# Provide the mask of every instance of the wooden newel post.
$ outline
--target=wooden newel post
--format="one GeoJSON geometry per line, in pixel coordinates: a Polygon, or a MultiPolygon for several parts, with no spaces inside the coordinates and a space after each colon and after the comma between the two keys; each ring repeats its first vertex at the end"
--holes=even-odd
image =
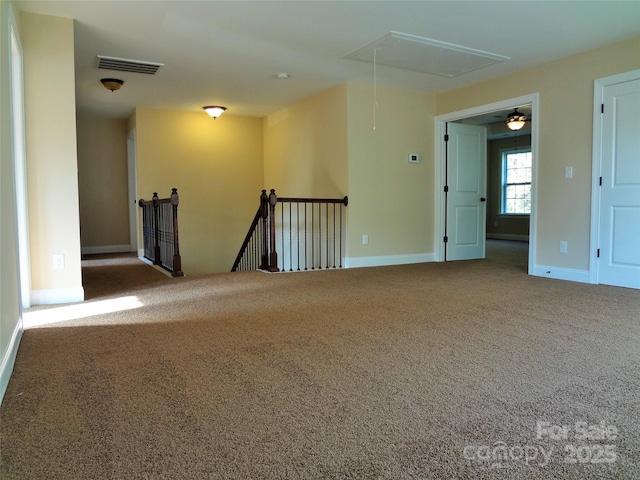
{"type": "Polygon", "coordinates": [[[267,233],[267,227],[269,212],[269,198],[265,190],[263,188],[260,198],[260,213],[262,233],[261,258],[261,264],[259,268],[262,270],[267,270],[269,265],[269,245],[267,233]]]}
{"type": "Polygon", "coordinates": [[[269,198],[269,216],[270,238],[270,251],[268,271],[271,272],[279,272],[277,265],[276,238],[275,213],[275,208],[277,204],[277,197],[274,189],[271,188],[269,198]]]}
{"type": "Polygon", "coordinates": [[[159,242],[159,232],[160,228],[159,217],[159,198],[157,192],[154,192],[152,197],[154,216],[154,222],[153,226],[154,230],[154,265],[161,265],[161,252],[159,242]]]}
{"type": "Polygon", "coordinates": [[[173,220],[173,240],[174,244],[173,267],[172,277],[181,277],[184,275],[181,268],[181,258],[179,248],[178,212],[179,196],[177,192],[177,188],[172,188],[172,192],[170,202],[172,206],[173,220]]]}

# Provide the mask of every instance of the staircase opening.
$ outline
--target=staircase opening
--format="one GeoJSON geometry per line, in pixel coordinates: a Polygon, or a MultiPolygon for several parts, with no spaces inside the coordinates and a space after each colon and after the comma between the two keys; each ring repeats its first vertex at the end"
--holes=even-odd
{"type": "Polygon", "coordinates": [[[348,203],[348,197],[338,198],[310,198],[278,197],[272,188],[269,194],[263,189],[260,199],[259,206],[231,270],[233,272],[259,269],[271,272],[342,268],[344,263],[346,210],[348,203]]]}

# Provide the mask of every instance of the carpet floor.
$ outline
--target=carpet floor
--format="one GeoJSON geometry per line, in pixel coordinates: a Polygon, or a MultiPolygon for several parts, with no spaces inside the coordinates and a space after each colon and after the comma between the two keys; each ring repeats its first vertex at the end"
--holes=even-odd
{"type": "Polygon", "coordinates": [[[25,329],[13,374],[0,409],[0,479],[620,479],[640,479],[640,292],[628,289],[566,282],[526,275],[526,248],[508,249],[505,242],[491,242],[486,260],[278,274],[255,272],[169,278],[133,257],[93,256],[82,262],[87,301],[80,304],[30,308],[25,314],[25,329]]]}

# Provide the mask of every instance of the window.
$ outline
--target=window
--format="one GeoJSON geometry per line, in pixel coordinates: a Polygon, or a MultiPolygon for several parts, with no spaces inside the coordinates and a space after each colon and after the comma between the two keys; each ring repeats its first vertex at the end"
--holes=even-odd
{"type": "Polygon", "coordinates": [[[502,151],[502,177],[501,210],[501,214],[529,215],[531,211],[531,191],[532,169],[532,159],[531,148],[525,149],[502,151]]]}

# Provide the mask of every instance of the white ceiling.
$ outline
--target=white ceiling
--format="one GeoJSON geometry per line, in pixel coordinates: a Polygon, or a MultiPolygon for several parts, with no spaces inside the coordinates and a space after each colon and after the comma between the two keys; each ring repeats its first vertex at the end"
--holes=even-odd
{"type": "Polygon", "coordinates": [[[135,107],[199,111],[203,105],[218,104],[228,107],[227,114],[264,116],[335,85],[350,81],[373,83],[373,64],[343,58],[393,30],[510,57],[505,61],[452,78],[380,65],[376,68],[378,84],[435,92],[457,88],[640,35],[640,1],[326,1],[86,1],[18,1],[18,8],[23,11],[75,18],[77,107],[81,110],[116,117],[128,117],[135,107]],[[101,55],[164,63],[156,76],[97,70],[96,55],[101,55]],[[98,80],[104,76],[124,79],[123,89],[113,93],[104,89],[98,80]],[[274,78],[278,72],[287,72],[292,76],[284,81],[274,78]]]}

